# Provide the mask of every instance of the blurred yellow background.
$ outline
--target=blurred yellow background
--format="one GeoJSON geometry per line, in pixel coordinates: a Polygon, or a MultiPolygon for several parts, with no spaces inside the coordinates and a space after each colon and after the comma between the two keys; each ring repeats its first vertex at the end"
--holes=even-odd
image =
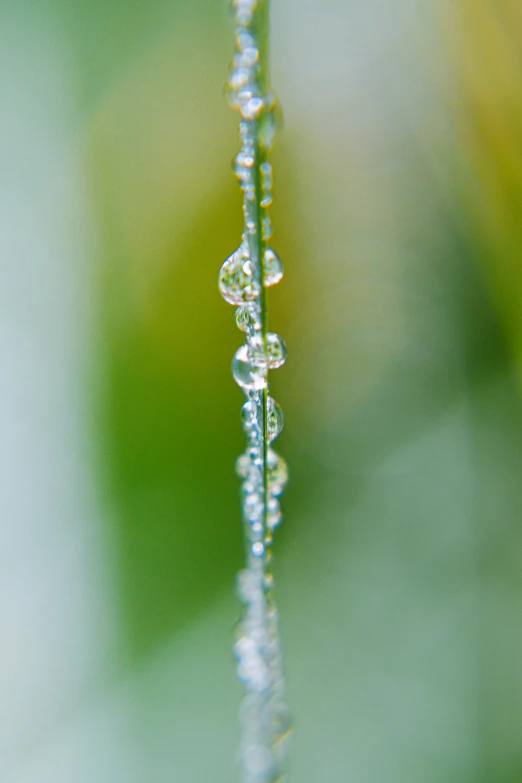
{"type": "MultiPolygon", "coordinates": [[[[522,779],[522,265],[522,13],[516,0],[321,0],[272,0],[272,78],[285,110],[285,128],[275,147],[274,247],[285,263],[284,282],[269,294],[270,324],[289,344],[289,360],[271,383],[286,416],[278,447],[292,471],[274,563],[291,707],[296,718],[291,779],[300,783],[519,783],[522,779]]],[[[229,366],[241,338],[216,286],[219,266],[240,241],[242,201],[229,164],[238,147],[235,116],[222,97],[234,36],[224,1],[25,0],[0,5],[2,327],[0,621],[0,780],[10,783],[228,783],[233,779],[240,691],[230,650],[238,611],[233,578],[243,561],[235,458],[244,447],[239,418],[241,398],[229,366]]]]}

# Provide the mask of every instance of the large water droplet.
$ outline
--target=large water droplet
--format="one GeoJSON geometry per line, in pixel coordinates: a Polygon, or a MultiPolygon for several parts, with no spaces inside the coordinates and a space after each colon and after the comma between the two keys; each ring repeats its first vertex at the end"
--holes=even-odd
{"type": "Polygon", "coordinates": [[[259,295],[259,286],[252,274],[251,266],[249,266],[249,261],[247,247],[243,243],[223,264],[220,270],[219,277],[219,288],[222,295],[227,302],[234,305],[240,305],[253,300],[259,295]]]}
{"type": "Polygon", "coordinates": [[[267,248],[264,254],[263,268],[264,276],[263,278],[265,287],[269,287],[278,283],[283,276],[283,265],[277,254],[272,249],[267,248]]]}
{"type": "Polygon", "coordinates": [[[267,400],[267,420],[268,442],[272,442],[280,433],[282,430],[284,421],[283,412],[280,406],[270,395],[267,400]]]}
{"type": "Polygon", "coordinates": [[[237,350],[232,363],[232,374],[238,385],[245,389],[250,390],[265,388],[267,383],[266,374],[266,367],[251,363],[249,345],[244,344],[237,350]]]}
{"type": "Polygon", "coordinates": [[[255,334],[249,340],[249,352],[250,360],[256,365],[260,367],[265,367],[269,369],[275,369],[281,366],[285,362],[287,351],[285,341],[275,333],[268,332],[263,340],[262,334],[255,334]]]}

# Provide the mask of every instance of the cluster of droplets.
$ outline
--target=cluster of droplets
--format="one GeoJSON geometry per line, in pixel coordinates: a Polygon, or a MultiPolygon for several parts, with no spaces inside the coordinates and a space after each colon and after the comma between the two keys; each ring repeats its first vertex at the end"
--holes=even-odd
{"type": "Polygon", "coordinates": [[[243,193],[244,228],[240,245],[224,262],[219,273],[219,288],[225,300],[236,307],[236,324],[245,335],[245,341],[235,353],[232,364],[233,377],[247,397],[240,414],[248,446],[237,462],[236,469],[242,481],[242,503],[247,555],[246,567],[238,576],[238,594],[244,606],[234,650],[238,665],[238,674],[246,692],[241,708],[241,762],[244,783],[275,783],[284,780],[286,769],[286,740],[290,732],[291,721],[285,702],[284,684],[276,607],[274,602],[271,563],[273,535],[282,518],[279,500],[287,481],[287,465],[271,446],[283,428],[282,409],[268,393],[268,371],[280,367],[286,359],[286,344],[280,336],[266,329],[266,289],[278,283],[284,274],[280,258],[267,243],[272,233],[269,209],[272,203],[273,173],[267,156],[277,129],[275,97],[265,87],[266,76],[260,51],[267,0],[232,0],[236,29],[236,49],[227,86],[229,104],[241,114],[239,129],[241,148],[234,161],[233,167],[243,193]]]}

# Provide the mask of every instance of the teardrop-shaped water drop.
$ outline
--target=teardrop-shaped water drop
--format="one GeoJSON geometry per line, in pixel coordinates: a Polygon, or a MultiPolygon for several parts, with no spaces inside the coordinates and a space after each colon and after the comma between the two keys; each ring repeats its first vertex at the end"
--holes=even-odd
{"type": "Polygon", "coordinates": [[[265,96],[265,109],[259,121],[258,128],[258,137],[260,145],[267,150],[271,148],[273,144],[278,131],[282,129],[283,125],[283,114],[281,105],[275,93],[271,93],[265,96]]]}
{"type": "Polygon", "coordinates": [[[267,426],[268,442],[271,442],[279,435],[283,428],[284,419],[282,410],[278,403],[273,398],[269,396],[267,400],[267,426]]]}
{"type": "Polygon", "coordinates": [[[279,496],[282,492],[288,480],[288,469],[285,460],[273,450],[269,447],[267,454],[268,481],[270,493],[274,496],[279,496]]]}
{"type": "Polygon", "coordinates": [[[279,502],[275,496],[268,499],[267,506],[266,523],[269,530],[272,530],[277,527],[280,523],[282,518],[282,514],[280,508],[279,502]]]}
{"type": "Polygon", "coordinates": [[[258,408],[256,404],[253,400],[248,400],[244,404],[241,411],[241,417],[243,429],[246,435],[251,439],[255,440],[260,429],[258,419],[258,408]]]}
{"type": "Polygon", "coordinates": [[[265,240],[269,239],[272,235],[273,231],[272,230],[272,225],[270,217],[266,215],[262,217],[261,226],[261,230],[262,238],[265,240]]]}
{"type": "Polygon", "coordinates": [[[264,162],[260,164],[261,192],[261,199],[260,203],[262,207],[269,207],[272,203],[272,190],[273,180],[272,167],[269,162],[264,162]]]}
{"type": "Polygon", "coordinates": [[[257,492],[253,492],[246,495],[244,499],[243,506],[244,514],[247,521],[251,524],[253,524],[259,521],[263,518],[264,510],[264,506],[262,496],[257,492]]]}
{"type": "Polygon", "coordinates": [[[242,331],[247,333],[253,331],[256,327],[257,320],[254,313],[249,306],[244,305],[237,308],[235,315],[236,325],[242,331]]]}
{"type": "Polygon", "coordinates": [[[249,339],[249,351],[250,361],[260,367],[265,367],[269,369],[276,369],[284,364],[287,354],[286,343],[278,334],[269,332],[264,339],[262,335],[256,334],[249,339]]]}
{"type": "Polygon", "coordinates": [[[233,166],[234,171],[237,177],[244,186],[251,182],[252,176],[252,168],[254,164],[254,157],[253,150],[242,148],[241,150],[234,159],[233,166]]]}
{"type": "Polygon", "coordinates": [[[283,266],[281,261],[277,254],[270,248],[267,248],[264,254],[263,261],[263,279],[265,287],[269,287],[278,283],[283,278],[283,266]]]}
{"type": "Polygon", "coordinates": [[[219,289],[224,299],[231,304],[236,305],[240,305],[253,300],[259,295],[259,286],[252,274],[251,266],[249,266],[248,252],[246,244],[242,244],[237,250],[228,257],[221,267],[219,275],[219,289]]]}
{"type": "Polygon", "coordinates": [[[261,389],[265,388],[267,383],[266,374],[266,367],[252,363],[250,355],[249,345],[244,344],[237,350],[232,363],[232,373],[235,380],[243,389],[248,390],[261,389]]]}

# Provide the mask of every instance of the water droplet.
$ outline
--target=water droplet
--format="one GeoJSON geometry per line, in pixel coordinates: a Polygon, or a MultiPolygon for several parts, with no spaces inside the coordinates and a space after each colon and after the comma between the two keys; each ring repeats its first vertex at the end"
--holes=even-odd
{"type": "Polygon", "coordinates": [[[269,207],[272,203],[272,188],[273,182],[272,167],[270,163],[265,162],[260,165],[261,185],[261,193],[262,197],[260,203],[262,207],[269,207]]]}
{"type": "Polygon", "coordinates": [[[219,288],[222,295],[227,302],[234,305],[241,305],[256,298],[259,294],[259,286],[253,276],[245,270],[245,264],[248,260],[248,252],[245,244],[242,244],[223,264],[220,270],[219,277],[219,288]]]}
{"type": "Polygon", "coordinates": [[[293,727],[293,721],[291,713],[285,704],[279,702],[272,706],[272,722],[274,734],[274,742],[277,744],[287,738],[292,731],[293,727]]]}
{"type": "Polygon", "coordinates": [[[269,239],[272,235],[272,224],[269,216],[265,215],[262,219],[262,238],[265,240],[269,239]]]}
{"type": "Polygon", "coordinates": [[[280,433],[282,430],[284,421],[283,412],[280,406],[270,395],[267,400],[267,420],[268,442],[272,442],[280,433]]]}
{"type": "Polygon", "coordinates": [[[260,589],[258,576],[250,569],[243,569],[238,573],[236,578],[238,597],[245,603],[252,603],[257,597],[260,589]]]}
{"type": "Polygon", "coordinates": [[[282,492],[288,480],[288,471],[286,462],[283,458],[270,448],[269,447],[267,455],[268,480],[270,493],[274,496],[279,496],[282,492]]]}
{"type": "Polygon", "coordinates": [[[264,276],[263,278],[265,287],[269,287],[278,283],[283,276],[283,266],[281,261],[277,255],[272,249],[268,248],[265,252],[264,256],[263,267],[264,276]]]}
{"type": "Polygon", "coordinates": [[[247,454],[243,454],[238,457],[236,464],[236,472],[239,477],[246,479],[249,475],[252,465],[250,458],[247,454]]]}
{"type": "Polygon", "coordinates": [[[256,492],[254,492],[247,495],[244,500],[243,506],[245,517],[250,524],[253,524],[259,521],[263,518],[264,510],[264,506],[262,496],[256,492]]]}
{"type": "Polygon", "coordinates": [[[277,509],[267,513],[266,523],[269,530],[275,529],[281,522],[282,518],[282,514],[278,506],[277,509]]]}
{"type": "Polygon", "coordinates": [[[274,142],[277,132],[283,127],[283,114],[280,102],[273,92],[264,97],[265,109],[259,121],[258,134],[259,141],[262,147],[267,150],[270,149],[274,142]]]}
{"type": "Polygon", "coordinates": [[[256,557],[260,558],[261,557],[265,554],[265,547],[263,543],[261,542],[255,542],[252,546],[252,554],[256,557]]]}
{"type": "Polygon", "coordinates": [[[248,344],[244,344],[237,350],[232,363],[232,373],[235,380],[242,388],[251,390],[265,388],[267,383],[266,376],[266,367],[260,366],[252,363],[248,344]]]}
{"type": "Polygon", "coordinates": [[[245,96],[243,100],[241,101],[240,106],[241,115],[246,119],[255,119],[261,112],[263,108],[263,98],[252,93],[249,97],[245,96]]]}
{"type": "Polygon", "coordinates": [[[250,45],[242,49],[241,58],[242,64],[248,68],[250,68],[258,61],[259,57],[259,51],[257,47],[250,45]]]}
{"type": "Polygon", "coordinates": [[[235,156],[233,167],[237,177],[244,183],[250,179],[251,175],[251,171],[255,161],[253,151],[249,149],[243,149],[235,156]]]}
{"type": "Polygon", "coordinates": [[[249,355],[251,362],[260,367],[265,367],[269,369],[275,369],[283,365],[285,361],[287,353],[286,344],[284,340],[275,333],[268,332],[263,340],[262,334],[255,334],[249,340],[249,355]]]}
{"type": "Polygon", "coordinates": [[[236,41],[238,49],[243,50],[252,47],[256,47],[256,42],[254,36],[247,30],[239,26],[236,31],[236,41]]]}
{"type": "Polygon", "coordinates": [[[258,429],[258,415],[257,405],[252,400],[248,400],[243,406],[241,412],[242,425],[244,430],[248,437],[256,436],[258,429]]]}
{"type": "Polygon", "coordinates": [[[239,329],[244,332],[249,332],[255,329],[255,320],[253,315],[251,311],[248,306],[241,306],[236,309],[235,316],[236,324],[239,329]]]}

